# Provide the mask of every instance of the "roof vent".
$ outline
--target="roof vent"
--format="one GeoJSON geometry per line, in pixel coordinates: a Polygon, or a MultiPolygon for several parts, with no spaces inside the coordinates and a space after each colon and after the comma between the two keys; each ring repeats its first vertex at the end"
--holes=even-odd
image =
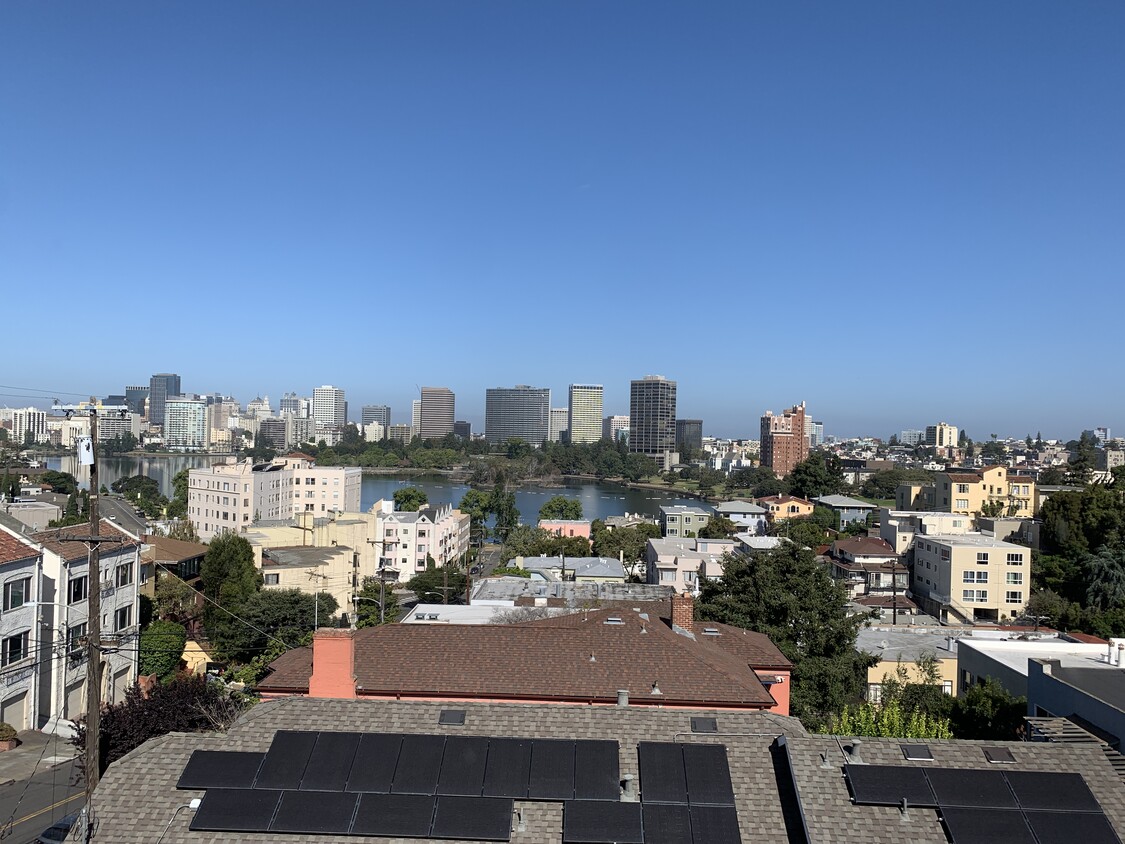
{"type": "Polygon", "coordinates": [[[909,761],[933,761],[934,757],[931,751],[927,745],[915,745],[901,744],[900,748],[903,753],[905,759],[909,761]]]}
{"type": "Polygon", "coordinates": [[[465,710],[455,710],[447,709],[441,711],[439,717],[438,725],[455,726],[462,726],[465,724],[466,714],[465,710]]]}
{"type": "Polygon", "coordinates": [[[712,717],[693,717],[690,719],[691,727],[693,733],[718,733],[717,719],[712,717]]]}
{"type": "Polygon", "coordinates": [[[704,627],[702,631],[704,635],[713,636],[719,636],[720,634],[718,629],[714,627],[704,627]]]}
{"type": "Polygon", "coordinates": [[[664,693],[660,689],[657,681],[654,681],[651,686],[650,694],[655,695],[661,695],[664,693]]]}
{"type": "Polygon", "coordinates": [[[611,616],[606,619],[604,623],[608,625],[623,625],[624,623],[623,618],[615,616],[611,616]]]}
{"type": "Polygon", "coordinates": [[[426,620],[435,621],[439,619],[439,613],[429,613],[426,620]]]}
{"type": "Polygon", "coordinates": [[[415,616],[415,620],[421,621],[425,621],[426,614],[424,613],[416,613],[415,616]]]}
{"type": "Polygon", "coordinates": [[[1014,764],[1016,760],[1009,749],[1004,747],[983,747],[982,750],[989,763],[996,764],[1014,764]]]}

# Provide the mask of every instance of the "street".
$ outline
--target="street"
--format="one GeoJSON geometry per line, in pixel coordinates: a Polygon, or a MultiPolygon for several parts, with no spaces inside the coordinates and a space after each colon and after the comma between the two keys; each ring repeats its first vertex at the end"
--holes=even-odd
{"type": "Polygon", "coordinates": [[[71,761],[50,769],[41,771],[33,777],[29,787],[26,781],[16,781],[0,788],[0,835],[6,844],[32,844],[43,830],[65,815],[78,811],[83,806],[84,790],[76,762],[71,761]]]}
{"type": "Polygon", "coordinates": [[[98,498],[100,516],[109,519],[119,525],[125,530],[138,536],[143,536],[148,531],[147,524],[142,516],[138,516],[129,502],[123,498],[112,495],[103,495],[98,498]]]}

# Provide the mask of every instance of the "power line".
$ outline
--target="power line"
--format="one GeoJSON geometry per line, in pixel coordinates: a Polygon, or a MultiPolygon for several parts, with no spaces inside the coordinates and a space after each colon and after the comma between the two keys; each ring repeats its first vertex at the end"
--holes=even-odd
{"type": "Polygon", "coordinates": [[[10,389],[36,393],[43,393],[48,398],[58,395],[80,396],[85,398],[89,398],[89,393],[60,390],[43,389],[39,388],[22,386],[6,385],[0,384],[0,389],[10,389]]]}

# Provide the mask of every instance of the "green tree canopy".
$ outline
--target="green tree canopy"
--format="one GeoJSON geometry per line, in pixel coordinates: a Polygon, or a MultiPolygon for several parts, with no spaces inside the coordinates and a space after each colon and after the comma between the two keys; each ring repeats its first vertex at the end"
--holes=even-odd
{"type": "Polygon", "coordinates": [[[360,600],[354,602],[353,607],[355,615],[355,627],[360,628],[378,626],[382,623],[393,623],[397,621],[400,610],[397,598],[393,593],[391,588],[392,584],[385,584],[381,587],[377,578],[366,578],[363,587],[357,594],[360,600]],[[380,602],[383,609],[381,622],[380,602]]]}
{"type": "Polygon", "coordinates": [[[987,677],[958,696],[955,702],[951,719],[954,734],[958,739],[1016,741],[1022,737],[1023,719],[1027,712],[1027,701],[1024,697],[1014,698],[995,678],[987,677]]]}
{"type": "Polygon", "coordinates": [[[621,527],[610,530],[599,519],[592,524],[592,551],[595,556],[614,558],[622,558],[626,563],[639,561],[644,559],[648,539],[661,537],[659,525],[643,524],[633,527],[621,527]]]}
{"type": "Polygon", "coordinates": [[[1078,491],[1064,491],[1053,494],[1042,506],[1040,514],[1042,520],[1041,546],[1046,553],[1061,554],[1076,559],[1105,545],[1113,545],[1125,538],[1125,498],[1118,489],[1095,484],[1078,491]]]}
{"type": "Polygon", "coordinates": [[[271,641],[278,639],[291,646],[297,645],[306,634],[313,632],[316,627],[325,627],[334,625],[338,604],[331,595],[320,591],[315,598],[312,594],[295,589],[266,589],[257,592],[247,598],[238,611],[239,620],[232,619],[230,624],[223,625],[219,638],[212,635],[211,640],[219,653],[227,659],[245,664],[270,647],[271,641]]]}
{"type": "Polygon", "coordinates": [[[452,565],[439,568],[430,560],[425,571],[418,573],[406,583],[407,589],[414,593],[419,602],[460,603],[465,591],[466,576],[460,569],[452,565]],[[435,600],[435,596],[441,596],[435,600]]]}
{"type": "Polygon", "coordinates": [[[222,636],[225,628],[232,620],[230,613],[237,614],[242,606],[261,587],[261,576],[254,564],[253,550],[248,541],[238,534],[227,532],[213,538],[204,557],[200,572],[201,590],[205,597],[211,599],[204,604],[203,621],[208,634],[214,639],[216,635],[222,636]]]}
{"type": "Polygon", "coordinates": [[[72,474],[53,470],[49,470],[42,473],[39,477],[39,482],[50,487],[50,492],[72,495],[78,493],[78,484],[76,479],[72,474]]]}
{"type": "Polygon", "coordinates": [[[143,676],[155,674],[161,682],[167,682],[175,675],[179,667],[187,636],[186,631],[182,625],[171,621],[162,621],[158,620],[149,625],[140,635],[138,661],[138,673],[143,676]]]}
{"type": "Polygon", "coordinates": [[[815,497],[842,492],[846,485],[843,476],[842,463],[835,455],[822,451],[816,451],[796,466],[787,478],[792,494],[808,499],[815,497]]]}
{"type": "Polygon", "coordinates": [[[550,498],[539,510],[539,520],[580,520],[584,516],[581,502],[577,499],[565,496],[557,495],[550,498]]]}
{"type": "Polygon", "coordinates": [[[729,518],[715,513],[709,520],[698,532],[698,537],[709,539],[723,539],[731,537],[738,532],[738,527],[729,518]]]}
{"type": "Polygon", "coordinates": [[[405,487],[395,491],[393,495],[394,507],[395,511],[409,512],[416,511],[425,506],[428,502],[428,497],[425,491],[417,487],[405,487]]]}
{"type": "Polygon", "coordinates": [[[859,696],[871,658],[855,650],[856,635],[865,617],[847,615],[847,597],[843,586],[833,580],[811,551],[786,543],[774,550],[724,558],[724,578],[704,582],[699,607],[699,617],[765,633],[794,664],[791,704],[793,713],[810,725],[822,724],[828,715],[841,712],[845,704],[859,696]]]}
{"type": "Polygon", "coordinates": [[[478,544],[483,543],[486,522],[490,513],[490,498],[488,494],[475,489],[470,489],[464,494],[457,508],[470,517],[470,540],[478,544]]]}

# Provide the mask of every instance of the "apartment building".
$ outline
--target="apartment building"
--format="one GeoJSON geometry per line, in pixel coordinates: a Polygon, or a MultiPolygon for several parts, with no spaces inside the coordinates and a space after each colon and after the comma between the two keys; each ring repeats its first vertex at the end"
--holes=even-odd
{"type": "Polygon", "coordinates": [[[346,424],[346,406],[345,391],[330,385],[325,385],[314,389],[313,393],[311,410],[312,416],[317,426],[327,428],[341,427],[346,424]]]}
{"type": "Polygon", "coordinates": [[[551,442],[560,442],[565,440],[569,437],[568,418],[569,413],[568,408],[550,408],[550,417],[548,439],[551,442]]]}
{"type": "Polygon", "coordinates": [[[602,439],[609,440],[616,443],[618,441],[623,439],[627,441],[629,437],[630,427],[630,417],[626,415],[612,415],[604,418],[602,425],[602,439]]]}
{"type": "Polygon", "coordinates": [[[812,502],[795,496],[787,495],[775,495],[755,499],[755,501],[767,511],[767,518],[771,522],[781,519],[798,518],[811,516],[814,509],[812,502]]]}
{"type": "Polygon", "coordinates": [[[462,560],[468,552],[470,517],[448,504],[425,507],[418,511],[393,511],[393,501],[380,501],[373,506],[372,511],[378,514],[378,527],[383,548],[380,566],[398,571],[398,580],[405,581],[427,568],[429,557],[438,568],[462,560]]]}
{"type": "Polygon", "coordinates": [[[806,411],[804,401],[783,412],[779,415],[774,415],[772,411],[768,411],[761,417],[760,430],[760,453],[761,465],[772,469],[778,477],[783,477],[790,473],[794,467],[808,457],[809,449],[809,442],[805,432],[806,411]]]}
{"type": "Polygon", "coordinates": [[[603,419],[603,404],[604,390],[602,385],[582,384],[569,384],[567,419],[568,440],[572,443],[590,443],[598,441],[602,437],[603,419]]]}
{"type": "Polygon", "coordinates": [[[909,572],[889,543],[879,538],[863,536],[834,540],[824,558],[829,565],[833,577],[844,584],[851,599],[861,601],[866,599],[898,596],[898,612],[910,612],[915,608],[905,594],[909,588],[909,572]]]}
{"type": "Polygon", "coordinates": [[[911,586],[912,595],[923,611],[944,622],[959,623],[998,622],[1001,618],[1019,616],[1023,611],[1030,593],[1031,573],[1031,552],[1029,548],[1000,540],[982,533],[967,533],[958,535],[926,535],[916,537],[914,544],[914,562],[911,586]]]}
{"type": "Polygon", "coordinates": [[[419,417],[417,434],[424,439],[441,439],[453,433],[455,417],[455,395],[448,387],[422,387],[420,391],[419,417]]]}
{"type": "Polygon", "coordinates": [[[207,542],[216,535],[230,530],[242,531],[255,521],[288,519],[304,511],[323,517],[331,512],[358,511],[360,503],[361,469],[354,467],[319,467],[306,455],[295,453],[268,463],[255,464],[250,460],[236,462],[232,460],[189,471],[188,515],[202,541],[207,542]]]}
{"type": "Polygon", "coordinates": [[[938,448],[948,448],[957,447],[959,431],[957,427],[940,421],[937,425],[926,426],[924,442],[926,446],[938,448]]]}
{"type": "Polygon", "coordinates": [[[659,539],[649,539],[646,544],[645,560],[646,564],[646,583],[653,585],[672,587],[677,595],[686,592],[698,595],[701,589],[701,581],[707,578],[720,578],[723,574],[723,558],[735,549],[735,541],[730,539],[718,540],[678,537],[668,537],[659,539]]]}
{"type": "Polygon", "coordinates": [[[0,720],[22,730],[38,728],[37,714],[39,709],[40,677],[43,673],[35,655],[41,652],[40,658],[50,659],[50,640],[44,647],[40,640],[46,638],[39,632],[41,617],[37,604],[42,600],[39,592],[42,567],[42,550],[40,546],[12,530],[0,525],[0,578],[2,582],[2,612],[0,616],[0,675],[4,683],[0,687],[0,720]]]}
{"type": "Polygon", "coordinates": [[[943,513],[924,511],[902,511],[882,508],[879,516],[880,537],[892,547],[898,555],[908,555],[912,549],[917,537],[924,535],[961,534],[970,532],[973,528],[973,519],[960,514],[943,513]]]}
{"type": "Polygon", "coordinates": [[[995,466],[971,471],[959,470],[937,474],[935,483],[934,500],[935,509],[945,512],[973,515],[988,514],[1030,518],[1034,516],[1036,503],[1035,482],[1026,476],[1010,476],[1006,467],[995,466]],[[990,508],[996,511],[989,513],[990,508]]]}
{"type": "Polygon", "coordinates": [[[664,537],[679,537],[696,536],[699,530],[709,522],[713,514],[711,510],[706,508],[686,505],[669,505],[660,507],[660,526],[664,537]]]}
{"type": "Polygon", "coordinates": [[[669,468],[669,456],[675,454],[676,442],[677,383],[658,375],[650,375],[638,380],[631,381],[630,392],[630,423],[629,448],[631,452],[645,454],[664,464],[665,469],[669,468]]]}
{"type": "Polygon", "coordinates": [[[170,396],[165,399],[164,434],[165,445],[171,450],[200,451],[208,449],[210,432],[209,409],[205,400],[180,396],[170,396]]]}

